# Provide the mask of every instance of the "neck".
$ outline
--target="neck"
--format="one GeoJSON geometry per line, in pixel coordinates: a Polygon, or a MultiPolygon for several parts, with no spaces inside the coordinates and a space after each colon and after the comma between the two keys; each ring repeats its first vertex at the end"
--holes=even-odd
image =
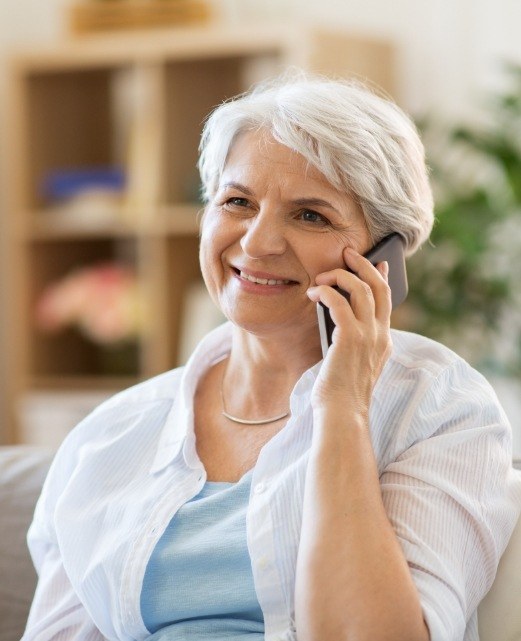
{"type": "Polygon", "coordinates": [[[243,417],[269,417],[281,414],[289,410],[289,397],[295,384],[304,371],[320,360],[321,356],[319,343],[311,338],[297,342],[289,336],[277,337],[265,337],[252,334],[235,327],[229,359],[223,365],[224,390],[226,399],[226,408],[229,413],[243,417]]]}

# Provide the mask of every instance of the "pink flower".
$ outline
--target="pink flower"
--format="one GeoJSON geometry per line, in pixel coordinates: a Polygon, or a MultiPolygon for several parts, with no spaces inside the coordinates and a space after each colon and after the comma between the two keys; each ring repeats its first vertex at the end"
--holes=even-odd
{"type": "Polygon", "coordinates": [[[94,266],[75,270],[59,281],[50,284],[39,299],[36,309],[36,321],[39,328],[47,332],[57,332],[68,326],[76,326],[91,340],[97,343],[107,344],[134,339],[138,336],[143,324],[143,311],[138,284],[135,274],[130,268],[114,263],[102,263],[94,266]]]}

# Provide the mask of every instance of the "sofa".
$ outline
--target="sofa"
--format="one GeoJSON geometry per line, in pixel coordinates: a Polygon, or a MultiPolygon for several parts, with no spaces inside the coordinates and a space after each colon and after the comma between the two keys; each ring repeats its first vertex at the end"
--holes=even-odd
{"type": "MultiPolygon", "coordinates": [[[[36,576],[26,546],[25,535],[31,519],[35,503],[53,455],[51,450],[26,446],[0,446],[0,641],[19,641],[22,634],[36,583],[36,576]]],[[[501,560],[497,576],[493,586],[479,608],[480,641],[521,641],[521,519],[501,560]]]]}
{"type": "Polygon", "coordinates": [[[32,517],[36,500],[52,458],[52,451],[38,447],[20,446],[0,447],[0,641],[19,641],[22,634],[36,583],[36,576],[26,545],[25,535],[32,517]]]}

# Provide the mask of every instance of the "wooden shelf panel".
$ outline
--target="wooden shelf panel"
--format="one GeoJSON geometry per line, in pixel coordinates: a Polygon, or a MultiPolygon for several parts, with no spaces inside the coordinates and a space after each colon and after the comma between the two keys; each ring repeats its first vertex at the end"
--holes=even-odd
{"type": "Polygon", "coordinates": [[[191,205],[176,205],[166,206],[161,209],[161,215],[158,224],[163,234],[169,236],[197,236],[199,233],[199,228],[200,218],[204,208],[202,204],[195,204],[191,205]]]}
{"type": "Polygon", "coordinates": [[[28,241],[60,241],[65,242],[111,238],[121,239],[132,238],[139,234],[139,230],[125,221],[108,220],[106,223],[98,222],[94,225],[73,221],[59,220],[43,211],[36,214],[31,214],[24,237],[28,241]]]}
{"type": "Polygon", "coordinates": [[[159,63],[169,59],[192,59],[204,61],[215,57],[245,55],[255,56],[270,55],[280,55],[288,46],[289,35],[286,27],[256,25],[255,30],[250,30],[219,25],[218,29],[214,26],[170,28],[136,31],[132,33],[104,34],[95,34],[79,38],[70,39],[31,50],[26,48],[15,53],[10,64],[20,73],[26,71],[43,73],[59,70],[87,68],[103,68],[116,65],[138,62],[159,63]]]}
{"type": "Polygon", "coordinates": [[[100,375],[92,376],[70,375],[66,376],[37,376],[29,378],[25,381],[25,388],[31,390],[48,391],[101,391],[116,392],[127,388],[140,382],[141,377],[100,375]]]}
{"type": "Polygon", "coordinates": [[[167,236],[191,236],[198,235],[199,229],[199,221],[203,206],[199,204],[188,204],[168,205],[160,206],[156,210],[143,215],[137,212],[115,212],[113,216],[104,221],[100,220],[90,223],[83,219],[75,220],[73,215],[68,219],[65,212],[56,215],[52,210],[43,210],[22,213],[22,218],[27,222],[18,239],[21,243],[37,241],[48,242],[68,242],[93,240],[106,238],[123,239],[142,239],[167,236]]]}

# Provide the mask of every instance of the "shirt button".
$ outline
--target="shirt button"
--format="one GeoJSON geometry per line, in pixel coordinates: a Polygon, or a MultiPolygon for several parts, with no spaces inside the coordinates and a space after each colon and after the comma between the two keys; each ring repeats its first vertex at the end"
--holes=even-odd
{"type": "Polygon", "coordinates": [[[256,494],[260,494],[265,491],[266,487],[264,483],[261,482],[255,485],[254,491],[256,494]]]}
{"type": "Polygon", "coordinates": [[[266,556],[264,556],[259,559],[258,566],[260,570],[265,570],[267,567],[269,562],[266,556]]]}

